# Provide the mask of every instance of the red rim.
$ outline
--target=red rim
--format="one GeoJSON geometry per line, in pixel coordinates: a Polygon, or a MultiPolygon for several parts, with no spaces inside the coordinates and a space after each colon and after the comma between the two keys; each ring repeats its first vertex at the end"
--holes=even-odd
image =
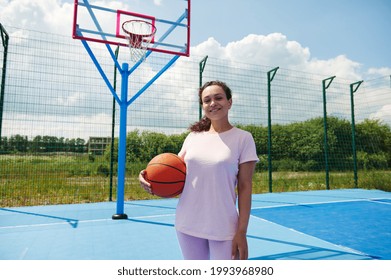
{"type": "Polygon", "coordinates": [[[130,36],[137,37],[145,38],[146,37],[153,37],[156,32],[156,27],[152,24],[149,22],[141,20],[130,20],[123,22],[122,27],[123,31],[130,36]],[[151,26],[151,33],[147,34],[139,34],[126,30],[125,25],[126,24],[130,22],[139,22],[144,23],[151,26]]]}

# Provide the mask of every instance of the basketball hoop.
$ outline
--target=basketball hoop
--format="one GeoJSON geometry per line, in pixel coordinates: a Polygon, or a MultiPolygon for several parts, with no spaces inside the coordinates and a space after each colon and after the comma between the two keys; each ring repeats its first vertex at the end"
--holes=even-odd
{"type": "Polygon", "coordinates": [[[126,36],[129,41],[129,46],[131,58],[132,62],[133,61],[145,60],[145,57],[147,49],[153,39],[156,32],[156,27],[152,24],[146,21],[140,20],[130,20],[126,21],[122,24],[122,28],[126,35],[126,36]]]}

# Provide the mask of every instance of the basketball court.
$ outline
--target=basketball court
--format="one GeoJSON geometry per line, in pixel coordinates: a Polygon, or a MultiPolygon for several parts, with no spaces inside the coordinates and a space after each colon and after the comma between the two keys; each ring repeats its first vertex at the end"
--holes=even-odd
{"type": "MultiPolygon", "coordinates": [[[[74,0],[73,38],[79,40],[107,86],[108,90],[118,104],[120,113],[118,154],[117,195],[116,202],[7,208],[0,208],[0,259],[5,260],[178,260],[182,258],[174,227],[177,198],[139,201],[124,201],[124,189],[126,156],[127,108],[153,83],[182,56],[190,56],[190,0],[175,0],[165,12],[162,6],[144,5],[146,1],[139,1],[140,7],[132,11],[90,5],[89,0],[74,0]],[[167,54],[167,63],[160,69],[154,69],[153,76],[140,88],[130,92],[128,84],[139,67],[155,52],[167,54]],[[121,77],[121,92],[117,92],[106,73],[94,53],[96,43],[107,48],[107,56],[111,57],[121,77]],[[130,59],[120,62],[115,52],[117,46],[129,48],[130,59]],[[159,14],[171,16],[163,19],[159,14]]],[[[391,194],[381,190],[343,190],[258,194],[253,196],[251,217],[247,234],[249,245],[249,258],[253,260],[391,260],[391,194]]]]}
{"type": "MultiPolygon", "coordinates": [[[[116,207],[114,202],[10,208],[0,208],[0,259],[9,260],[178,260],[182,258],[174,227],[175,213],[177,198],[139,201],[126,201],[124,207],[127,219],[114,220],[112,215],[116,207]]],[[[375,190],[348,189],[350,190],[339,190],[260,194],[253,195],[252,211],[247,235],[249,244],[249,260],[391,260],[391,193],[375,190]]]]}

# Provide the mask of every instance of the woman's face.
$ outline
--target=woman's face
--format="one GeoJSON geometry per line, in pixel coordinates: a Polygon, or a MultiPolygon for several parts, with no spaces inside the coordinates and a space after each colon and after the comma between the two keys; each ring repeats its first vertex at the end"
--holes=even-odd
{"type": "Polygon", "coordinates": [[[224,91],[220,86],[216,85],[212,85],[207,87],[203,90],[201,98],[202,102],[202,106],[205,114],[209,119],[214,120],[218,120],[224,118],[228,118],[228,112],[231,107],[232,103],[232,99],[228,100],[224,91]]]}

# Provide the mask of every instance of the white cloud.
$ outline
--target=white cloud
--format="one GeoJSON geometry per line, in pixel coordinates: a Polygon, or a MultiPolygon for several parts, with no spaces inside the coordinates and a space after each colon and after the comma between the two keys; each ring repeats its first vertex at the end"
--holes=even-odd
{"type": "Polygon", "coordinates": [[[154,0],[154,4],[157,6],[161,6],[162,5],[162,1],[164,0],[154,0]]]}
{"type": "MultiPolygon", "coordinates": [[[[0,18],[2,19],[2,23],[4,24],[29,30],[38,30],[44,32],[60,34],[71,34],[74,7],[73,2],[65,2],[57,0],[4,0],[0,2],[0,18]]],[[[123,1],[111,1],[105,0],[103,1],[90,1],[90,4],[95,4],[109,8],[122,9],[128,5],[123,1]]]]}
{"type": "Polygon", "coordinates": [[[236,57],[241,61],[247,63],[252,63],[256,62],[257,64],[273,66],[282,66],[285,68],[289,68],[290,66],[303,64],[309,58],[310,54],[308,48],[304,48],[297,42],[288,40],[286,36],[280,33],[273,33],[265,36],[252,34],[245,37],[241,40],[227,44],[227,54],[231,57],[236,57]]]}
{"type": "Polygon", "coordinates": [[[191,52],[190,50],[191,55],[200,56],[202,56],[209,55],[209,56],[221,59],[226,59],[227,57],[226,58],[225,48],[221,46],[221,44],[212,37],[210,37],[205,41],[197,46],[191,47],[191,52]]]}
{"type": "MultiPolygon", "coordinates": [[[[266,35],[261,35],[251,34],[238,41],[228,43],[226,46],[222,46],[218,41],[211,37],[206,41],[192,48],[191,53],[197,55],[209,55],[213,57],[246,63],[256,64],[273,67],[277,66],[288,69],[296,69],[305,72],[328,76],[333,75],[346,79],[350,79],[354,81],[362,78],[362,74],[359,72],[361,64],[349,59],[344,55],[340,55],[334,58],[323,60],[311,58],[310,50],[302,45],[298,42],[289,40],[286,36],[280,33],[273,33],[266,35]]],[[[381,72],[386,72],[386,69],[381,72]]],[[[370,71],[375,72],[375,70],[370,71]]]]}
{"type": "Polygon", "coordinates": [[[341,78],[350,80],[355,81],[362,79],[362,75],[359,71],[361,65],[357,62],[355,62],[349,59],[344,55],[340,55],[336,57],[326,60],[319,60],[315,59],[307,61],[306,65],[305,70],[311,73],[322,74],[326,76],[332,76],[334,75],[341,78]]]}
{"type": "Polygon", "coordinates": [[[380,68],[369,68],[368,70],[368,74],[375,77],[382,76],[387,76],[391,75],[391,68],[387,67],[384,67],[380,68]]]}
{"type": "Polygon", "coordinates": [[[68,18],[68,15],[71,10],[72,6],[70,3],[65,3],[61,7],[58,0],[15,0],[13,1],[3,1],[2,5],[4,5],[1,10],[0,14],[3,22],[9,25],[16,26],[27,29],[42,30],[44,33],[48,28],[50,31],[58,30],[58,27],[63,27],[64,20],[67,23],[71,23],[68,18]]]}
{"type": "Polygon", "coordinates": [[[261,35],[251,34],[238,41],[228,43],[224,48],[218,41],[211,37],[206,41],[192,48],[192,54],[199,55],[209,55],[213,57],[224,59],[234,60],[246,63],[258,64],[262,65],[275,66],[279,65],[285,68],[301,65],[307,62],[310,56],[309,48],[303,48],[297,41],[289,41],[286,36],[280,33],[273,33],[268,35],[261,35]]]}
{"type": "Polygon", "coordinates": [[[13,132],[9,135],[14,135],[18,134],[22,135],[26,135],[32,138],[38,135],[48,135],[69,138],[81,138],[87,140],[89,136],[107,136],[111,135],[111,115],[109,114],[99,113],[93,116],[88,115],[66,116],[46,114],[44,115],[35,115],[19,113],[13,115],[13,120],[5,120],[3,130],[13,132]]]}
{"type": "Polygon", "coordinates": [[[391,124],[391,104],[387,104],[387,105],[382,106],[378,111],[370,115],[370,119],[381,120],[385,123],[391,124]]]}

